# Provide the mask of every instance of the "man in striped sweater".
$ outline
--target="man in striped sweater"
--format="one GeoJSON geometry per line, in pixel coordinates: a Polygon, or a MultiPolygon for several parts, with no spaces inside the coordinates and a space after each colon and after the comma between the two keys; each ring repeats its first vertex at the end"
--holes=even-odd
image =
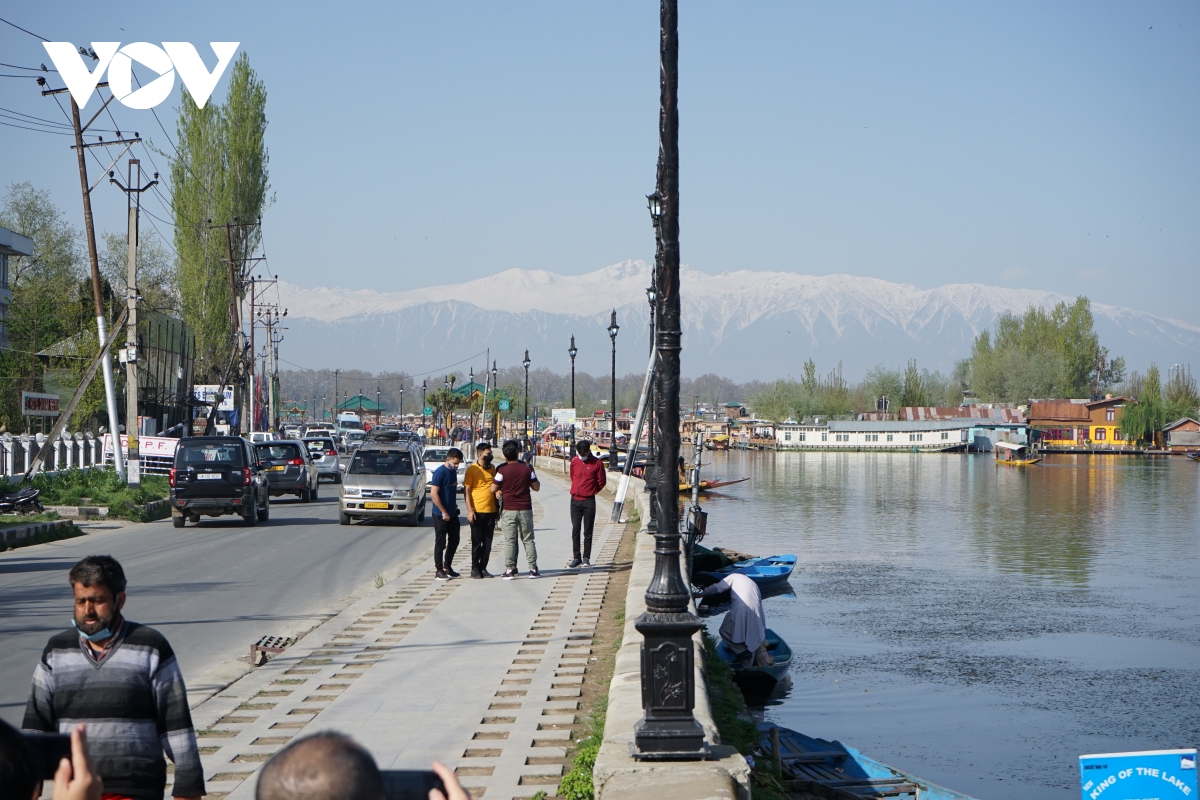
{"type": "Polygon", "coordinates": [[[120,613],[125,601],[126,580],[120,564],[110,556],[89,556],[75,565],[68,575],[74,594],[74,628],[52,636],[36,669],[23,723],[25,731],[68,732],[78,723],[86,722],[95,772],[102,776],[105,798],[161,800],[166,782],[165,752],[175,764],[174,797],[195,798],[205,794],[203,774],[182,675],[170,644],[157,630],[126,620],[120,613]]]}

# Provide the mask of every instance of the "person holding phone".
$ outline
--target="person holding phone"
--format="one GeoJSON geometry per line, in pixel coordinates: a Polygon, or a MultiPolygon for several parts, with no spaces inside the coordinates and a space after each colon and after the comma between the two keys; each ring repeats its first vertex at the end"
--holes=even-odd
{"type": "Polygon", "coordinates": [[[103,790],[103,781],[93,771],[88,751],[86,736],[86,724],[77,725],[69,735],[55,735],[47,736],[23,734],[0,719],[0,799],[9,800],[40,800],[44,780],[54,780],[53,800],[99,800],[103,790]],[[54,758],[56,752],[61,758],[54,758]]]}

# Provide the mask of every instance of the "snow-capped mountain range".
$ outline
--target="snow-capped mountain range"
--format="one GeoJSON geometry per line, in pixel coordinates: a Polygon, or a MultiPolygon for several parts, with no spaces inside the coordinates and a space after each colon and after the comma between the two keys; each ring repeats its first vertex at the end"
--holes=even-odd
{"type": "MultiPolygon", "coordinates": [[[[283,358],[306,367],[432,372],[490,347],[495,361],[512,366],[527,348],[535,364],[563,373],[570,369],[566,353],[571,334],[577,338],[579,370],[602,375],[610,370],[609,314],[615,307],[621,330],[618,341],[618,373],[644,370],[647,356],[649,264],[630,260],[580,276],[564,276],[540,270],[513,269],[473,281],[394,292],[300,287],[281,281],[280,292],[291,321],[283,358]]],[[[684,328],[683,371],[692,377],[711,371],[740,381],[798,375],[803,361],[812,356],[823,373],[841,361],[846,377],[855,379],[878,362],[900,367],[910,357],[922,366],[946,371],[969,353],[972,340],[1006,311],[1023,311],[1031,305],[1049,306],[1071,298],[1049,292],[971,284],[952,284],[929,290],[874,278],[744,270],[711,275],[684,268],[681,275],[684,328]]],[[[1200,361],[1200,326],[1115,306],[1092,303],[1097,329],[1113,355],[1124,355],[1131,368],[1200,361]]]]}

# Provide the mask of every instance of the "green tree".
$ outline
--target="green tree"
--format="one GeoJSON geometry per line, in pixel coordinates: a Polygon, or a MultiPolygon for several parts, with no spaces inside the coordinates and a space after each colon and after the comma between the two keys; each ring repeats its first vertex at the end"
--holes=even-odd
{"type": "Polygon", "coordinates": [[[926,387],[924,378],[918,370],[915,359],[908,361],[905,372],[899,406],[904,407],[920,407],[929,405],[929,397],[926,387]]]}
{"type": "Polygon", "coordinates": [[[1142,380],[1142,389],[1135,405],[1126,404],[1121,419],[1121,429],[1126,439],[1136,443],[1141,442],[1153,443],[1155,438],[1167,421],[1167,409],[1162,402],[1160,376],[1157,366],[1152,363],[1142,380]]]}
{"type": "Polygon", "coordinates": [[[1167,423],[1172,422],[1183,417],[1197,418],[1200,413],[1200,394],[1197,390],[1197,382],[1190,372],[1190,365],[1176,365],[1169,370],[1169,376],[1164,392],[1164,397],[1167,423]]]}
{"type": "MultiPolygon", "coordinates": [[[[143,230],[139,234],[137,257],[137,277],[139,293],[142,298],[138,308],[179,316],[180,308],[177,264],[163,242],[153,230],[143,230]]],[[[127,282],[128,246],[126,233],[105,233],[102,237],[103,245],[99,254],[100,272],[109,285],[121,288],[118,294],[123,295],[127,282]]]]}
{"type": "Polygon", "coordinates": [[[867,372],[865,379],[866,394],[873,408],[875,400],[882,397],[888,397],[893,407],[897,404],[903,392],[903,379],[900,372],[889,368],[883,364],[878,364],[867,372]]]}

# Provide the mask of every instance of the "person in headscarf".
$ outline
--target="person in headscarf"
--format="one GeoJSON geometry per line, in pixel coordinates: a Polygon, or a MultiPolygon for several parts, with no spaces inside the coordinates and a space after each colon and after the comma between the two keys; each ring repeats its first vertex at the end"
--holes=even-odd
{"type": "Polygon", "coordinates": [[[749,666],[768,666],[774,663],[766,647],[766,627],[762,604],[762,597],[758,587],[751,578],[739,573],[734,573],[696,593],[696,597],[707,596],[730,591],[732,605],[721,624],[719,633],[726,645],[738,658],[739,663],[749,666]]]}

